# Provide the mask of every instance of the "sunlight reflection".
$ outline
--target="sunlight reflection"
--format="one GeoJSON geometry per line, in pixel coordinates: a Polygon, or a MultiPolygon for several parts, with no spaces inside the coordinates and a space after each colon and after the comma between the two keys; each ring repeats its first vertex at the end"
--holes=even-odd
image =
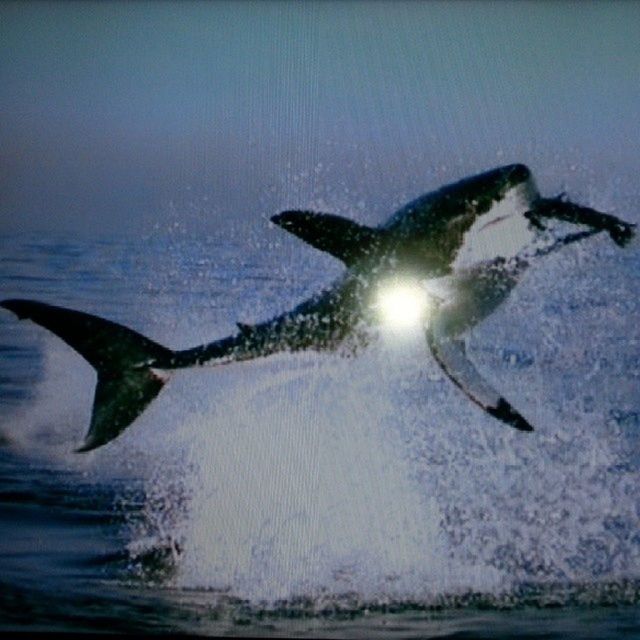
{"type": "Polygon", "coordinates": [[[383,327],[395,330],[410,329],[423,326],[427,319],[430,306],[429,296],[425,290],[417,281],[406,278],[383,283],[377,292],[375,306],[381,323],[383,327]]]}

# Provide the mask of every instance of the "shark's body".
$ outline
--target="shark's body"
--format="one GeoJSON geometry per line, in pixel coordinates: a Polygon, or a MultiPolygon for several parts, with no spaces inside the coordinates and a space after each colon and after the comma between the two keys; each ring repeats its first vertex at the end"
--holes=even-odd
{"type": "Polygon", "coordinates": [[[183,351],[172,351],[127,328],[95,316],[29,300],[6,300],[0,305],[51,330],[84,356],[97,369],[98,379],[90,429],[80,451],[88,451],[110,441],[126,428],[161,390],[171,370],[202,365],[216,365],[264,357],[281,351],[358,349],[366,345],[371,334],[367,329],[376,323],[376,295],[382,283],[408,279],[421,283],[436,282],[444,286],[444,298],[438,297],[425,329],[429,347],[446,374],[468,397],[493,416],[518,429],[531,432],[532,426],[496,391],[483,380],[465,354],[465,333],[501,305],[518,281],[530,259],[605,229],[620,246],[633,236],[633,226],[611,216],[563,200],[540,198],[528,167],[518,164],[495,169],[444,187],[407,204],[382,225],[373,229],[334,215],[297,211],[283,212],[271,220],[317,248],[328,252],[345,262],[347,270],[336,283],[287,312],[254,326],[239,324],[237,334],[183,351]],[[543,222],[553,218],[587,226],[588,230],[550,241],[543,222]]]}

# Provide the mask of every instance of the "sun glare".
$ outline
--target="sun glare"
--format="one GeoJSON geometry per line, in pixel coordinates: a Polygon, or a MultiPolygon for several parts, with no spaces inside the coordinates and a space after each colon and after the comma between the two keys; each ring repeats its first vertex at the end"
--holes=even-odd
{"type": "Polygon", "coordinates": [[[397,281],[380,286],[377,297],[376,305],[382,324],[388,328],[397,329],[411,328],[421,325],[425,321],[428,308],[428,297],[426,292],[417,282],[407,281],[397,281]]]}

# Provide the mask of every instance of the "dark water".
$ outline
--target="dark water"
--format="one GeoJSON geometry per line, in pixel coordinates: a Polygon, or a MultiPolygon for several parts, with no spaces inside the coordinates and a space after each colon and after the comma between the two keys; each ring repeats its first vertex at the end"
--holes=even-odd
{"type": "MultiPolygon", "coordinates": [[[[640,638],[640,322],[640,255],[637,243],[622,252],[601,236],[535,266],[505,307],[476,332],[469,346],[478,364],[538,427],[531,439],[505,430],[459,397],[428,356],[420,332],[396,346],[382,341],[359,359],[299,355],[176,376],[142,418],[115,442],[87,456],[70,453],[82,440],[90,412],[95,374],[77,355],[41,329],[4,313],[0,316],[0,630],[178,632],[217,635],[416,638],[437,637],[640,638]]],[[[0,295],[28,297],[93,312],[128,325],[175,349],[234,332],[234,321],[258,321],[286,308],[337,275],[341,269],[332,260],[258,232],[229,238],[157,237],[143,243],[70,241],[21,236],[0,238],[0,295]]]]}

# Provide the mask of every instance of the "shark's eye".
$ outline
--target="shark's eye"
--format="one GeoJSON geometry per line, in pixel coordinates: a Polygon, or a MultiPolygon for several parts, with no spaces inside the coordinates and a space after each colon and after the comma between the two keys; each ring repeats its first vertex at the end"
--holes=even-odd
{"type": "Polygon", "coordinates": [[[416,282],[409,280],[395,280],[381,285],[378,290],[374,307],[378,313],[380,322],[385,326],[392,329],[402,329],[420,326],[426,319],[429,303],[429,299],[425,290],[416,282]]]}

